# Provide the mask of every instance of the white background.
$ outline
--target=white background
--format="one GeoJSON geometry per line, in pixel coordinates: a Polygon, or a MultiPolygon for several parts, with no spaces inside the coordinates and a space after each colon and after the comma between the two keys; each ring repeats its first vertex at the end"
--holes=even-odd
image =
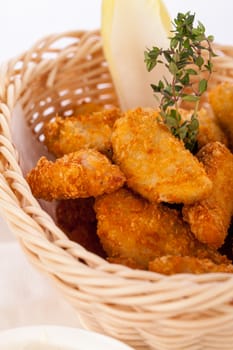
{"type": "MultiPolygon", "coordinates": [[[[0,0],[0,62],[18,54],[27,49],[36,41],[47,34],[78,29],[95,29],[100,27],[100,18],[101,0],[36,0],[0,0]]],[[[233,8],[233,1],[229,0],[214,1],[202,0],[164,0],[167,7],[172,18],[174,18],[178,11],[184,12],[189,10],[196,13],[196,18],[204,23],[208,34],[213,34],[218,42],[229,44],[233,44],[233,22],[232,18],[233,8]]],[[[145,1],[143,0],[134,0],[137,1],[145,1]]]]}
{"type": "MultiPolygon", "coordinates": [[[[0,220],[0,309],[0,328],[7,328],[32,323],[40,323],[73,324],[77,325],[75,316],[71,309],[62,299],[44,277],[40,276],[28,263],[4,222],[0,220]],[[41,287],[35,289],[36,284],[41,287]]],[[[0,63],[20,54],[26,50],[39,39],[48,34],[80,29],[95,29],[100,27],[101,10],[101,0],[12,0],[0,0],[0,63]]],[[[196,18],[205,24],[207,34],[213,34],[217,42],[233,45],[233,1],[229,0],[214,1],[202,0],[164,0],[173,19],[179,10],[183,12],[189,10],[196,13],[196,18]]]]}

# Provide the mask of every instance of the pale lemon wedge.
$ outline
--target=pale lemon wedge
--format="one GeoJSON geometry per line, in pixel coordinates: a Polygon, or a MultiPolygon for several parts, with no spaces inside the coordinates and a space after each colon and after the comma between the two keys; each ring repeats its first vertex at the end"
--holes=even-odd
{"type": "Polygon", "coordinates": [[[147,48],[151,48],[157,46],[165,49],[169,47],[169,39],[171,27],[171,22],[170,17],[165,6],[161,0],[102,0],[102,11],[101,32],[104,52],[113,80],[119,100],[121,109],[126,110],[140,106],[143,107],[156,107],[158,103],[154,96],[150,84],[155,83],[164,77],[169,80],[168,72],[162,64],[157,65],[152,72],[148,73],[144,61],[144,52],[147,48]]]}

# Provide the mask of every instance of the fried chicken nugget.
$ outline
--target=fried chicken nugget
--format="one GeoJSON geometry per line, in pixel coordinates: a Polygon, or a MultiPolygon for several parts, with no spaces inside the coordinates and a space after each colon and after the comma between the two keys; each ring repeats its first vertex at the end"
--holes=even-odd
{"type": "Polygon", "coordinates": [[[109,257],[116,261],[134,261],[134,264],[140,268],[147,268],[149,262],[158,256],[169,255],[196,255],[204,257],[213,257],[217,261],[220,254],[216,253],[208,252],[204,245],[200,243],[195,239],[190,230],[189,225],[183,222],[182,218],[177,210],[169,208],[162,204],[150,203],[145,199],[133,193],[127,189],[121,188],[116,192],[96,198],[94,207],[98,223],[97,226],[97,232],[104,249],[109,257]]]}
{"type": "MultiPolygon", "coordinates": [[[[198,113],[199,129],[197,137],[198,149],[202,148],[205,144],[212,142],[218,141],[224,144],[228,147],[229,141],[228,143],[228,138],[219,125],[217,120],[210,105],[206,104],[205,103],[204,108],[199,109],[198,113]]],[[[192,110],[188,110],[180,109],[180,112],[183,120],[190,120],[193,112],[192,110]]]]}
{"type": "Polygon", "coordinates": [[[121,116],[120,110],[116,109],[107,110],[63,118],[58,116],[53,120],[45,125],[44,128],[45,144],[50,152],[57,157],[60,157],[66,154],[85,148],[90,148],[95,149],[103,153],[107,154],[111,148],[111,142],[110,140],[112,132],[112,128],[115,120],[121,116]]]}
{"type": "MultiPolygon", "coordinates": [[[[224,255],[221,255],[219,252],[204,245],[199,244],[196,240],[196,246],[192,254],[196,254],[193,256],[189,256],[183,257],[179,256],[165,256],[156,258],[151,262],[149,262],[148,269],[155,272],[166,273],[162,271],[166,271],[170,274],[177,273],[179,268],[181,270],[178,272],[184,272],[197,273],[194,267],[200,267],[200,263],[205,265],[203,272],[215,272],[210,269],[213,265],[216,269],[220,269],[216,272],[228,272],[224,270],[221,271],[222,267],[227,266],[227,270],[232,262],[224,255]],[[208,265],[204,263],[208,260],[208,265]],[[165,258],[169,257],[168,262],[165,258]],[[166,267],[166,260],[168,264],[166,267]],[[186,260],[187,262],[187,268],[186,265],[186,260]]],[[[145,266],[137,262],[132,258],[118,256],[116,257],[108,257],[107,260],[111,263],[124,265],[133,269],[145,269],[145,266]]]]}
{"type": "Polygon", "coordinates": [[[114,127],[112,136],[113,158],[126,176],[128,186],[152,202],[161,201],[172,203],[192,203],[200,199],[207,197],[211,190],[212,184],[206,174],[202,165],[189,151],[185,149],[184,144],[170,133],[165,126],[158,122],[158,112],[149,112],[138,108],[138,109],[126,112],[124,116],[116,121],[114,127]]]}
{"type": "Polygon", "coordinates": [[[228,135],[231,149],[233,149],[233,84],[225,82],[215,86],[209,93],[209,102],[213,109],[215,115],[224,132],[228,135]]]}
{"type": "Polygon", "coordinates": [[[233,155],[224,145],[218,142],[208,144],[201,149],[197,155],[200,161],[202,162],[209,177],[213,183],[213,188],[209,197],[192,205],[185,205],[183,209],[184,220],[186,220],[191,225],[191,230],[198,240],[216,248],[221,247],[227,235],[233,213],[233,155]]]}
{"type": "Polygon", "coordinates": [[[233,273],[233,266],[230,262],[226,263],[222,263],[218,265],[209,259],[205,258],[202,259],[194,257],[186,256],[165,256],[159,257],[154,259],[153,261],[149,262],[149,270],[155,272],[167,275],[170,275],[178,273],[190,273],[194,274],[224,272],[229,273],[233,273]]]}
{"type": "Polygon", "coordinates": [[[144,269],[144,265],[142,265],[137,262],[133,259],[131,258],[123,257],[117,256],[119,257],[109,257],[108,256],[107,261],[113,264],[123,265],[133,269],[144,269]]]}
{"type": "Polygon", "coordinates": [[[35,168],[31,170],[27,176],[27,180],[31,188],[33,195],[37,198],[44,199],[50,201],[54,199],[83,198],[101,195],[104,193],[109,193],[121,187],[125,181],[125,177],[118,167],[110,162],[107,157],[97,151],[89,149],[84,149],[64,156],[58,159],[54,162],[49,161],[44,157],[40,158],[35,168]]]}

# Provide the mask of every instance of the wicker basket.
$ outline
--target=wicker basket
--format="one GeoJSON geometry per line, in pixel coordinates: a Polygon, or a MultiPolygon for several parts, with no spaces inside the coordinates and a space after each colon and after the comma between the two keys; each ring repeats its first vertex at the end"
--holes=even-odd
{"type": "MultiPolygon", "coordinates": [[[[110,264],[103,259],[87,251],[81,246],[69,240],[66,236],[56,225],[52,217],[52,212],[48,214],[45,203],[40,203],[34,198],[24,177],[24,173],[45,150],[43,146],[43,122],[52,118],[58,112],[65,116],[71,114],[74,108],[83,101],[100,103],[106,106],[117,105],[117,100],[109,72],[103,56],[99,31],[88,32],[80,31],[48,36],[35,44],[29,51],[3,65],[0,70],[0,124],[1,128],[0,143],[0,205],[1,211],[21,244],[27,256],[35,266],[51,277],[56,285],[77,311],[84,326],[89,329],[115,337],[138,349],[151,349],[168,350],[233,349],[233,275],[217,273],[198,275],[182,274],[169,277],[146,271],[134,270],[120,265],[110,264]]],[[[220,54],[216,59],[217,70],[211,83],[226,80],[233,81],[233,48],[215,45],[220,54]]]]}

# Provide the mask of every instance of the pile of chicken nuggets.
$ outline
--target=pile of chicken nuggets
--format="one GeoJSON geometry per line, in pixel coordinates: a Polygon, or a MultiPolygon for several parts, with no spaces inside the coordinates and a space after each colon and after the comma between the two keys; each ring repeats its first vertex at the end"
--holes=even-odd
{"type": "MultiPolygon", "coordinates": [[[[223,246],[229,231],[233,210],[233,88],[230,83],[221,83],[208,92],[209,103],[202,106],[199,112],[199,132],[197,140],[197,150],[194,154],[185,148],[183,142],[173,136],[159,118],[159,111],[154,109],[138,108],[124,112],[117,108],[103,109],[99,106],[91,104],[78,108],[72,117],[56,117],[44,125],[45,146],[55,157],[55,161],[50,161],[44,157],[40,158],[36,166],[26,176],[34,197],[50,201],[56,200],[57,223],[71,239],[81,244],[87,249],[103,257],[111,263],[122,264],[132,268],[148,270],[168,275],[179,273],[233,272],[232,262],[224,255],[220,254],[219,249],[223,246]]],[[[192,110],[179,109],[184,121],[192,117],[192,110]]]]}

